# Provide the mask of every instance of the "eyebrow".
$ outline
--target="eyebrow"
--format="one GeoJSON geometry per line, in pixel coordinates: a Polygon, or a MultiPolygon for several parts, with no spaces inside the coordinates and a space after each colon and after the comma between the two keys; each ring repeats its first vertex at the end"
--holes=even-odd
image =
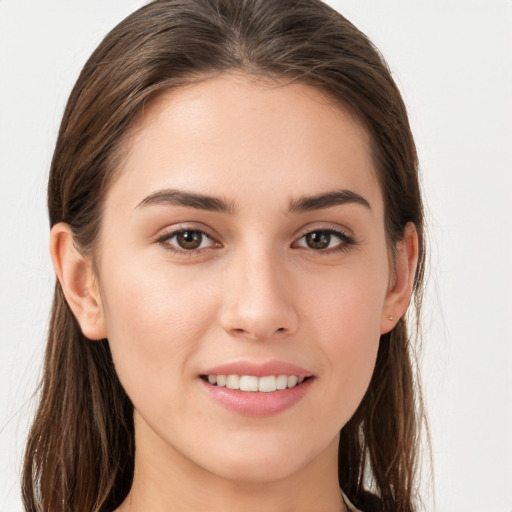
{"type": "Polygon", "coordinates": [[[358,204],[367,208],[371,211],[370,203],[361,195],[353,191],[346,189],[341,189],[330,192],[323,193],[313,196],[305,196],[290,202],[289,207],[289,212],[303,212],[324,209],[336,206],[348,204],[358,204]]]}
{"type": "Polygon", "coordinates": [[[234,204],[226,201],[220,198],[210,196],[199,193],[189,192],[173,189],[167,189],[153,193],[147,197],[136,206],[139,207],[154,205],[162,205],[181,206],[216,212],[234,214],[234,204]]]}
{"type": "MultiPolygon", "coordinates": [[[[151,194],[141,201],[136,208],[154,205],[162,205],[181,206],[222,213],[234,214],[236,209],[234,202],[229,202],[221,198],[211,196],[199,193],[185,191],[174,189],[164,189],[151,194]]],[[[296,213],[325,209],[346,204],[358,204],[363,206],[371,211],[370,203],[362,196],[355,192],[347,189],[341,189],[311,196],[304,196],[289,202],[289,212],[296,213]]]]}

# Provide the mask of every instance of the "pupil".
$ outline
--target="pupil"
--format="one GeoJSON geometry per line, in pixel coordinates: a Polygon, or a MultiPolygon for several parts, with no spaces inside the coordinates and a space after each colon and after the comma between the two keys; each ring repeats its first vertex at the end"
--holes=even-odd
{"type": "Polygon", "coordinates": [[[197,249],[201,245],[202,239],[202,234],[198,231],[184,231],[177,234],[177,241],[180,247],[187,249],[197,249]]]}
{"type": "Polygon", "coordinates": [[[310,248],[317,249],[324,249],[328,247],[330,243],[330,233],[323,231],[313,232],[306,235],[306,240],[307,244],[310,248]]]}

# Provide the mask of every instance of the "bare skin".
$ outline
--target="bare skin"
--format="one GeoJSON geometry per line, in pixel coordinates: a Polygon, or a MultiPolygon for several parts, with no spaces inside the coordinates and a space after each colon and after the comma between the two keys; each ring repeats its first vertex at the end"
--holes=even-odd
{"type": "Polygon", "coordinates": [[[109,338],[117,373],[135,407],[136,457],[133,489],[117,512],[224,511],[346,511],[337,482],[337,448],[339,431],[356,410],[370,382],[381,334],[390,330],[407,308],[417,256],[415,227],[408,224],[404,240],[397,246],[396,265],[390,263],[384,228],[383,200],[370,153],[370,139],[354,118],[313,87],[297,84],[278,87],[236,74],[228,74],[164,94],[150,106],[135,127],[125,161],[106,198],[95,275],[92,262],[75,251],[68,226],[59,223],[52,231],[52,258],[68,300],[86,336],[92,339],[109,338]],[[207,384],[208,369],[228,363],[262,365],[274,361],[305,369],[309,388],[299,400],[274,413],[254,415],[234,411],[212,397],[207,384]]]}

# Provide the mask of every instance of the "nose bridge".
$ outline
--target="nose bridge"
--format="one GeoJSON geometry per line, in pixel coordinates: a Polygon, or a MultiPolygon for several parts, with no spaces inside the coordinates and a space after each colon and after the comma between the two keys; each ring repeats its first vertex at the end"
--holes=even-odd
{"type": "Polygon", "coordinates": [[[287,283],[287,273],[284,260],[270,247],[262,247],[258,250],[239,251],[231,262],[222,317],[223,328],[233,334],[242,335],[252,339],[265,340],[277,334],[291,333],[296,329],[298,320],[297,313],[291,298],[287,283]]]}

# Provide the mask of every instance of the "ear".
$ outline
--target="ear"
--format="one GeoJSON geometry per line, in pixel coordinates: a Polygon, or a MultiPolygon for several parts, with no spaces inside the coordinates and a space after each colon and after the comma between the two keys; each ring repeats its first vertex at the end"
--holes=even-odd
{"type": "Polygon", "coordinates": [[[67,302],[80,325],[83,334],[88,338],[94,340],[102,339],[107,337],[103,311],[97,280],[94,273],[91,260],[79,252],[74,243],[71,228],[66,223],[58,223],[52,228],[50,236],[50,252],[54,268],[67,302]]]}
{"type": "Polygon", "coordinates": [[[415,225],[410,222],[405,226],[403,239],[398,242],[396,248],[395,265],[389,289],[385,301],[381,321],[381,334],[385,334],[394,328],[398,321],[405,313],[409,303],[416,271],[418,258],[418,237],[415,225]]]}

